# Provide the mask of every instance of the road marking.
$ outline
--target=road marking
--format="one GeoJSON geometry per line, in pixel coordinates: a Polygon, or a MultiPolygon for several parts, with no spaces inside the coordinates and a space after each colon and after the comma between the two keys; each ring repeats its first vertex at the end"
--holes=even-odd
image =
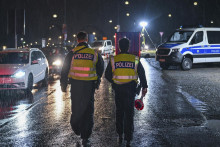
{"type": "Polygon", "coordinates": [[[207,119],[205,115],[202,114],[206,112],[207,112],[207,105],[206,103],[201,101],[198,99],[194,97],[188,93],[184,91],[183,91],[181,86],[177,86],[177,92],[181,93],[186,99],[193,107],[194,108],[198,111],[205,121],[207,121],[207,119]]]}

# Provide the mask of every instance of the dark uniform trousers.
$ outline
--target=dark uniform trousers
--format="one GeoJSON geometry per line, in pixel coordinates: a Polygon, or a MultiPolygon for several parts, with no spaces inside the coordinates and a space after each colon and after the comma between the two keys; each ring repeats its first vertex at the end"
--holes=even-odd
{"type": "Polygon", "coordinates": [[[89,138],[92,132],[93,125],[94,123],[93,119],[94,109],[94,94],[95,90],[94,81],[86,81],[70,79],[71,87],[71,95],[72,111],[70,123],[73,131],[74,131],[76,135],[81,135],[82,140],[83,139],[85,139],[89,138]]]}
{"type": "Polygon", "coordinates": [[[134,103],[135,99],[136,87],[137,85],[135,81],[132,81],[132,82],[125,84],[113,84],[113,89],[115,90],[115,94],[116,112],[116,130],[119,135],[125,134],[124,135],[124,139],[128,141],[131,141],[133,138],[134,124],[133,120],[134,116],[134,103]]]}

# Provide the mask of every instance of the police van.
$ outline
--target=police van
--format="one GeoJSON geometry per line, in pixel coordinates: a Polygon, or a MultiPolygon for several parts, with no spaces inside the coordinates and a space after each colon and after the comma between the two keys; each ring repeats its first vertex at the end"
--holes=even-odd
{"type": "Polygon", "coordinates": [[[168,40],[168,41],[158,47],[156,53],[156,60],[160,62],[160,67],[163,69],[168,69],[170,65],[180,65],[183,70],[189,70],[192,68],[192,64],[195,63],[203,63],[220,62],[220,28],[211,28],[204,27],[200,28],[181,28],[176,30],[171,36],[168,40]]]}

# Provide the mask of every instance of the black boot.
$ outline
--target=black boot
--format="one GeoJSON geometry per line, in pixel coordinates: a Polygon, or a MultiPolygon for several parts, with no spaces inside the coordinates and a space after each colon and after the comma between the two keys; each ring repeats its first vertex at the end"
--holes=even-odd
{"type": "Polygon", "coordinates": [[[123,140],[123,139],[122,135],[119,135],[118,142],[120,144],[122,144],[123,140]]]}
{"type": "Polygon", "coordinates": [[[82,139],[82,143],[83,147],[90,147],[90,142],[88,138],[84,139],[82,139]]]}
{"type": "Polygon", "coordinates": [[[127,141],[126,146],[127,147],[131,147],[131,145],[130,141],[127,141]]]}

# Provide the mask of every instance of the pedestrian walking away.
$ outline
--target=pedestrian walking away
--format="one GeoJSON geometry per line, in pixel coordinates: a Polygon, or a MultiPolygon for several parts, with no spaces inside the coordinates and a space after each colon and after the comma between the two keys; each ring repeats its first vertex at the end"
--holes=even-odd
{"type": "Polygon", "coordinates": [[[123,134],[124,136],[124,140],[127,140],[126,145],[129,146],[133,138],[134,125],[133,121],[134,117],[134,104],[137,85],[138,78],[140,79],[140,83],[142,86],[142,95],[145,96],[148,87],[144,69],[138,57],[134,55],[128,53],[129,47],[129,40],[126,38],[122,38],[119,42],[119,46],[120,52],[119,54],[111,58],[107,66],[105,73],[105,77],[108,81],[112,83],[112,86],[115,92],[116,115],[116,130],[119,136],[118,141],[121,144],[123,141],[123,134]]]}
{"type": "Polygon", "coordinates": [[[71,86],[71,106],[72,112],[71,116],[70,121],[71,126],[76,135],[80,136],[82,140],[82,145],[85,146],[89,145],[89,138],[91,135],[94,122],[93,123],[94,107],[94,97],[95,89],[98,89],[99,84],[101,80],[102,75],[104,71],[104,63],[101,55],[97,52],[89,47],[87,43],[88,39],[88,34],[84,32],[78,32],[77,37],[78,45],[71,51],[67,55],[64,61],[61,73],[61,80],[60,78],[61,90],[65,93],[67,86],[69,82],[71,86]]]}

